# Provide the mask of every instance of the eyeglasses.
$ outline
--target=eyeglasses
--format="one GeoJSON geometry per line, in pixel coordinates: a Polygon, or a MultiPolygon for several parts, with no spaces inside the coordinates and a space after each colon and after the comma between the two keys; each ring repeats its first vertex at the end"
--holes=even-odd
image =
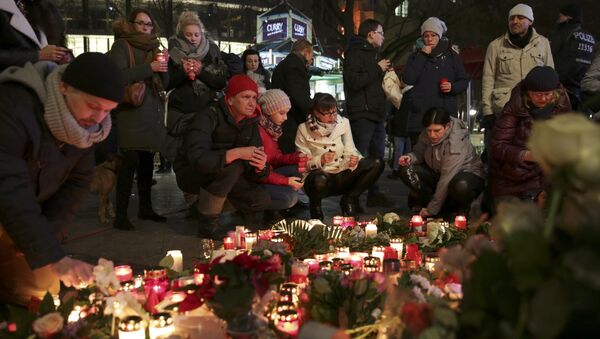
{"type": "Polygon", "coordinates": [[[325,116],[333,116],[337,114],[338,112],[337,108],[333,110],[328,112],[324,112],[317,110],[315,111],[322,115],[325,116]]]}
{"type": "Polygon", "coordinates": [[[372,31],[375,33],[380,34],[383,38],[384,36],[384,32],[382,31],[372,31]]]}
{"type": "Polygon", "coordinates": [[[140,26],[145,26],[151,28],[153,27],[153,23],[152,22],[136,21],[134,23],[140,26]]]}

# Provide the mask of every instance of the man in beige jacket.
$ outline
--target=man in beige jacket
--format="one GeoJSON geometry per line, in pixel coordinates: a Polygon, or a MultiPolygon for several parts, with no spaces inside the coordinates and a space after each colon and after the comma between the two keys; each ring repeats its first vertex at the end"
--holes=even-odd
{"type": "Polygon", "coordinates": [[[510,10],[508,17],[508,31],[503,35],[492,41],[487,48],[484,64],[482,80],[482,87],[483,117],[481,126],[485,128],[485,144],[487,150],[495,116],[499,114],[508,100],[513,87],[525,77],[531,69],[537,66],[554,66],[549,40],[536,32],[533,26],[534,19],[532,7],[524,4],[518,4],[510,10]]]}

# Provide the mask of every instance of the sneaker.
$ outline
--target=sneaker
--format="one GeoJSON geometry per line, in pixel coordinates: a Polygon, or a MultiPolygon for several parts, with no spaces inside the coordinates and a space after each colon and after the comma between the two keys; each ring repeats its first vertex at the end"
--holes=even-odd
{"type": "Polygon", "coordinates": [[[381,192],[376,192],[378,193],[372,193],[367,195],[367,206],[370,207],[389,207],[392,205],[388,198],[381,192]]]}

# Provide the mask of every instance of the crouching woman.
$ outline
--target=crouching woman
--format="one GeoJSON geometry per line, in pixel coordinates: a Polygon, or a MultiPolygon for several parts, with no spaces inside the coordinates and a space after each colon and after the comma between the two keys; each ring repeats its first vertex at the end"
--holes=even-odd
{"type": "Polygon", "coordinates": [[[425,112],[422,122],[424,130],[420,135],[417,143],[412,152],[399,158],[400,172],[400,177],[409,188],[418,205],[419,214],[424,217],[438,215],[469,214],[471,202],[484,190],[484,180],[482,176],[482,164],[470,140],[467,129],[462,121],[453,117],[443,108],[431,108],[425,112]]]}

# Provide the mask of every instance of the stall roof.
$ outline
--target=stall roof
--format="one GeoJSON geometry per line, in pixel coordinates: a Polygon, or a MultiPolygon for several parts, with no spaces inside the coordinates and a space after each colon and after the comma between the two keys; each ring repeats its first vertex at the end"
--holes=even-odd
{"type": "Polygon", "coordinates": [[[284,0],[278,5],[274,7],[268,11],[258,16],[260,18],[273,15],[282,14],[287,14],[291,11],[294,14],[303,18],[310,21],[309,17],[294,7],[290,5],[287,1],[284,0]]]}

